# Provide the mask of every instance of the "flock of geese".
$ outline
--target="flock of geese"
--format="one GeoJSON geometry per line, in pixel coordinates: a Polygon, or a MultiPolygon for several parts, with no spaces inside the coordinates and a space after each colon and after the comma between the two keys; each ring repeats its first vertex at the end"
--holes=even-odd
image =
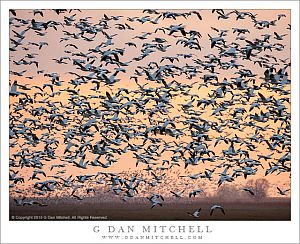
{"type": "MultiPolygon", "coordinates": [[[[107,191],[128,201],[134,197],[147,197],[151,208],[162,206],[166,196],[179,200],[188,197],[193,200],[203,193],[203,189],[198,188],[198,182],[214,182],[218,186],[248,179],[256,175],[263,177],[282,175],[290,176],[291,164],[290,63],[289,54],[284,41],[289,37],[291,26],[278,30],[277,25],[287,16],[280,13],[270,20],[263,20],[254,12],[235,10],[170,11],[149,9],[136,12],[136,16],[128,16],[120,11],[120,15],[114,16],[99,10],[96,16],[88,16],[89,10],[56,9],[52,10],[32,10],[26,19],[20,17],[26,10],[10,10],[10,119],[9,135],[10,139],[10,191],[17,206],[33,205],[47,206],[37,200],[26,200],[26,196],[30,198],[40,196],[41,201],[46,201],[46,195],[59,191],[67,192],[68,197],[82,201],[85,197],[95,194],[98,185],[104,186],[107,191]],[[204,18],[209,13],[217,24],[230,21],[232,28],[223,29],[213,26],[202,32],[211,23],[204,18]],[[58,47],[64,50],[60,57],[51,58],[54,38],[58,47]],[[165,180],[173,169],[177,169],[174,184],[166,184],[165,180]],[[126,164],[131,168],[131,174],[123,174],[116,170],[126,164]],[[53,67],[64,69],[63,73],[52,72],[53,67]],[[175,184],[182,180],[189,183],[179,187],[175,184]],[[47,66],[40,66],[47,59],[47,66]],[[197,29],[190,28],[194,22],[197,29]],[[19,55],[23,55],[21,59],[15,59],[19,55]],[[287,58],[280,58],[285,53],[287,58]]],[[[217,203],[211,207],[210,216],[219,212],[225,215],[225,209],[217,203]]],[[[241,190],[255,197],[255,189],[245,187],[241,190]]],[[[192,213],[188,212],[191,217],[199,218],[201,207],[192,213]]],[[[279,195],[286,195],[288,189],[277,188],[279,195]]]]}

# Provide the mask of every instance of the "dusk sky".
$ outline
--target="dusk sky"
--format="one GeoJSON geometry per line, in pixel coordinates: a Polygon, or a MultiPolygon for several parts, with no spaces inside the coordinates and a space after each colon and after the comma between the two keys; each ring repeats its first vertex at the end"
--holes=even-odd
{"type": "Polygon", "coordinates": [[[79,175],[94,175],[98,172],[110,172],[126,179],[134,176],[144,178],[149,182],[156,182],[154,175],[164,175],[166,182],[156,186],[157,191],[164,192],[165,184],[169,185],[168,190],[192,189],[205,186],[207,192],[213,193],[223,173],[234,177],[234,182],[224,182],[243,187],[249,179],[266,178],[271,184],[269,195],[279,197],[276,187],[290,189],[290,90],[290,12],[286,10],[216,10],[158,10],[154,11],[128,10],[68,10],[58,13],[52,10],[16,10],[16,15],[10,13],[10,82],[11,86],[10,107],[10,170],[19,171],[17,175],[26,178],[24,183],[18,182],[10,191],[12,195],[23,195],[13,190],[33,187],[36,182],[79,175]],[[96,144],[103,145],[104,140],[106,153],[102,155],[95,152],[96,144]],[[35,170],[42,170],[46,176],[39,174],[40,179],[28,180],[35,170]],[[79,163],[81,159],[89,162],[84,169],[73,163],[79,163]],[[212,180],[206,177],[208,170],[213,170],[212,180]],[[100,165],[96,166],[91,163],[99,156],[100,165]],[[38,162],[43,163],[41,168],[30,167],[38,162]],[[234,155],[226,155],[230,151],[231,144],[234,148],[234,155]],[[199,159],[194,164],[187,161],[194,157],[199,159]],[[173,26],[179,26],[180,31],[171,32],[173,26]],[[195,174],[200,174],[196,180],[187,177],[195,174]],[[17,84],[16,92],[11,92],[15,80],[17,84]],[[64,164],[51,170],[52,165],[64,164]],[[68,143],[75,144],[67,150],[68,143]],[[244,176],[253,169],[255,173],[244,176]],[[250,167],[251,162],[260,163],[250,167]],[[138,157],[144,158],[137,164],[138,157]]]}

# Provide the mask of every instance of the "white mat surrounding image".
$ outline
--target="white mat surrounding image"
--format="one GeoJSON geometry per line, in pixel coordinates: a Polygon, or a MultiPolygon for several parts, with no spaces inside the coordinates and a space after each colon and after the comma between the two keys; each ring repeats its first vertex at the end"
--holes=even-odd
{"type": "MultiPolygon", "coordinates": [[[[208,237],[213,235],[213,224],[265,223],[289,223],[294,219],[292,198],[294,193],[292,178],[297,160],[292,153],[296,134],[293,113],[295,77],[293,71],[294,61],[292,11],[287,8],[262,9],[246,6],[242,8],[233,4],[231,8],[210,9],[176,7],[112,8],[75,8],[21,7],[8,8],[9,36],[5,36],[9,51],[9,77],[1,83],[7,83],[7,137],[10,149],[6,152],[7,175],[5,191],[8,195],[6,219],[11,225],[58,223],[68,225],[83,223],[96,235],[105,229],[111,234],[131,234],[139,228],[148,233],[145,223],[164,225],[167,221],[176,225],[200,225],[208,237]],[[136,225],[130,225],[128,221],[135,221],[136,225]],[[120,223],[122,227],[113,226],[120,223]]],[[[191,242],[202,240],[202,236],[193,237],[182,238],[191,242]]]]}

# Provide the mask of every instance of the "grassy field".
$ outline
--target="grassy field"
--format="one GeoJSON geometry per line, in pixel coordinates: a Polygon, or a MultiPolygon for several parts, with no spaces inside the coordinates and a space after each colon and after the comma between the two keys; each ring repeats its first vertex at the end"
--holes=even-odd
{"type": "Polygon", "coordinates": [[[163,207],[156,206],[152,209],[149,201],[139,201],[121,202],[123,201],[100,202],[93,198],[80,201],[73,199],[51,199],[47,201],[48,206],[17,206],[11,198],[10,201],[10,219],[13,220],[290,220],[291,216],[291,211],[290,198],[268,198],[262,201],[224,201],[213,199],[181,199],[177,201],[165,199],[163,203],[163,207]],[[215,204],[222,205],[227,215],[224,215],[218,210],[214,212],[212,216],[209,215],[210,207],[215,204]],[[195,218],[188,215],[187,211],[192,213],[201,207],[200,218],[195,218]]]}

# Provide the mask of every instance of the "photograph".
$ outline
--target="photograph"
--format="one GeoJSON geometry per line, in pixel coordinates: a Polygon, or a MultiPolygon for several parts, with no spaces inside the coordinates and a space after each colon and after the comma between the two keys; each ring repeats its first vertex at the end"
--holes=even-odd
{"type": "Polygon", "coordinates": [[[9,124],[10,156],[9,160],[10,217],[14,220],[51,220],[124,220],[290,220],[291,125],[290,98],[290,12],[286,10],[224,10],[220,9],[204,10],[84,10],[60,9],[48,10],[38,9],[26,10],[10,9],[10,105],[9,124]]]}
{"type": "MultiPolygon", "coordinates": [[[[1,131],[6,133],[1,139],[1,160],[6,166],[0,170],[6,177],[1,179],[1,196],[5,195],[5,214],[0,218],[6,229],[23,228],[33,230],[38,227],[60,233],[74,232],[71,242],[79,235],[92,235],[91,243],[99,242],[158,242],[214,242],[233,226],[238,226],[243,234],[251,225],[254,231],[274,231],[274,226],[281,226],[283,234],[299,215],[299,207],[292,202],[299,193],[295,185],[295,176],[299,178],[298,152],[299,136],[294,128],[299,126],[299,116],[295,117],[295,102],[299,101],[299,81],[293,70],[300,62],[294,58],[299,50],[293,47],[294,13],[292,9],[281,4],[271,8],[234,4],[217,8],[178,4],[144,5],[102,5],[73,5],[47,3],[43,4],[8,4],[2,18],[7,29],[2,34],[7,55],[7,76],[2,76],[1,103],[1,131]]],[[[37,242],[42,234],[35,231],[37,242]]],[[[15,243],[20,237],[12,237],[15,243]]],[[[226,238],[222,242],[235,240],[226,238]]]]}

